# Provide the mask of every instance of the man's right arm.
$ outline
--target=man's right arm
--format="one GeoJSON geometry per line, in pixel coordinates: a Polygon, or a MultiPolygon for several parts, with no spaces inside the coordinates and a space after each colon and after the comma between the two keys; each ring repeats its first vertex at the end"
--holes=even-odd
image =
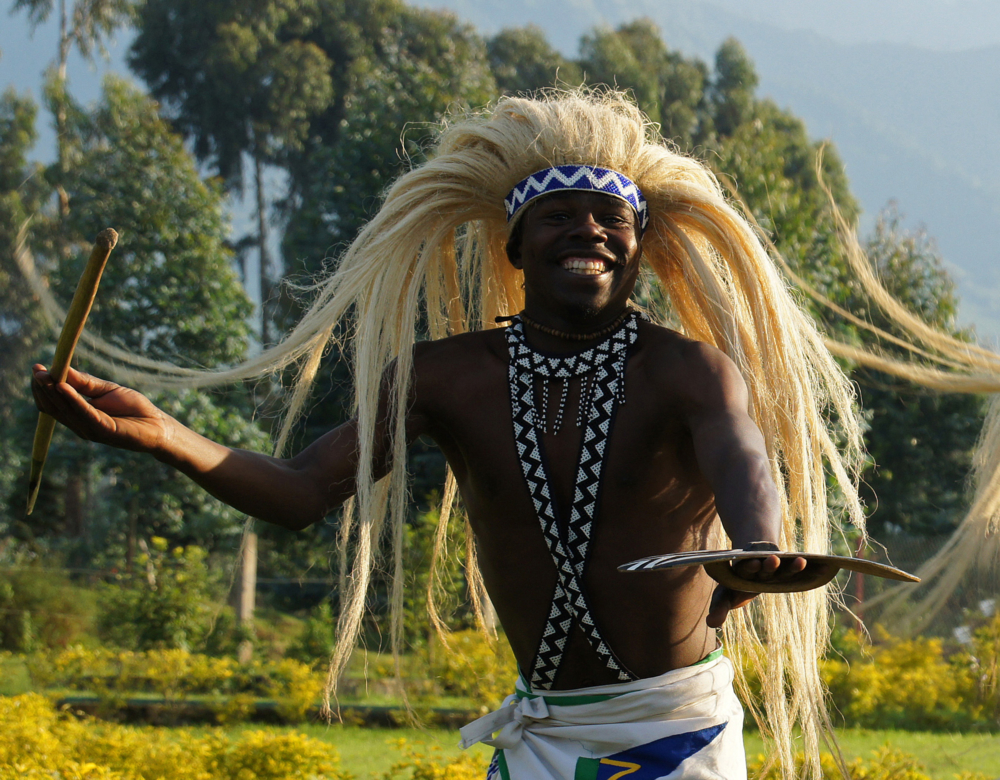
{"type": "MultiPolygon", "coordinates": [[[[42,365],[35,365],[32,386],[37,405],[84,439],[149,454],[187,475],[218,499],[249,515],[291,529],[300,529],[318,521],[354,493],[359,454],[357,426],[354,421],[338,426],[292,458],[280,458],[227,447],[199,435],[159,409],[140,393],[71,369],[65,383],[56,385],[42,365]]],[[[374,465],[376,479],[389,471],[389,447],[383,424],[374,465]]],[[[414,435],[419,435],[419,418],[410,427],[414,435]]]]}

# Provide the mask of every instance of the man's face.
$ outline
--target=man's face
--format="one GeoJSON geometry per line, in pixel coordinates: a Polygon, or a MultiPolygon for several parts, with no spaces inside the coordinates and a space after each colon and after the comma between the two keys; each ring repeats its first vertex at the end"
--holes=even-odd
{"type": "Polygon", "coordinates": [[[607,311],[616,314],[622,310],[631,294],[639,272],[641,249],[638,219],[630,205],[619,198],[595,192],[564,191],[544,196],[529,206],[519,227],[520,241],[508,244],[507,250],[511,263],[524,271],[526,311],[536,316],[550,315],[570,322],[593,317],[607,311]]]}

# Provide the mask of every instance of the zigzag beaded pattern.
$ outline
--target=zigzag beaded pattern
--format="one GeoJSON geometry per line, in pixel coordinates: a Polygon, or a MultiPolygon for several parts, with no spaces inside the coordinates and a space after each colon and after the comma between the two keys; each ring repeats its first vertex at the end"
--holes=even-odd
{"type": "Polygon", "coordinates": [[[621,682],[637,679],[622,663],[604,640],[590,612],[582,584],[594,519],[597,509],[601,475],[614,412],[618,403],[624,403],[624,375],[628,349],[638,336],[637,315],[632,315],[607,339],[596,346],[572,355],[553,357],[541,355],[526,344],[522,321],[516,316],[506,332],[510,356],[509,377],[515,442],[526,483],[532,498],[544,538],[557,571],[557,580],[546,625],[529,674],[531,686],[548,690],[554,683],[570,633],[574,625],[580,625],[592,648],[621,682]],[[581,417],[584,424],[583,439],[569,518],[562,532],[542,457],[541,436],[546,410],[537,408],[533,383],[538,376],[544,382],[557,378],[567,383],[572,377],[590,375],[587,394],[581,389],[581,417]]]}
{"type": "Polygon", "coordinates": [[[639,216],[641,229],[645,230],[648,223],[647,201],[638,186],[623,174],[613,170],[589,165],[561,165],[535,172],[517,184],[504,200],[508,223],[512,220],[515,214],[527,203],[539,196],[562,190],[575,190],[596,191],[615,196],[629,203],[639,216]]]}

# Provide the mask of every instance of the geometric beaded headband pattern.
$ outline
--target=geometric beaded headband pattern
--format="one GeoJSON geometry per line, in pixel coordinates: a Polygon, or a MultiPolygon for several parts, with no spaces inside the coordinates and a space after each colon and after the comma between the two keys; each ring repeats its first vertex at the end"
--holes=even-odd
{"type": "Polygon", "coordinates": [[[569,190],[602,192],[625,201],[633,208],[639,218],[640,228],[644,231],[648,223],[647,202],[640,189],[625,175],[613,170],[589,165],[560,165],[535,172],[517,184],[504,200],[508,224],[512,221],[517,213],[533,199],[553,192],[569,190]]]}

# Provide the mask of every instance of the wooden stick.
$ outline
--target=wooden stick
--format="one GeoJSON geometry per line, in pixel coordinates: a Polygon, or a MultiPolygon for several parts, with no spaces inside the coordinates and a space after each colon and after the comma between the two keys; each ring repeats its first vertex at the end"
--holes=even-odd
{"type": "MultiPolygon", "coordinates": [[[[56,383],[65,382],[73,354],[94,301],[103,270],[110,255],[118,240],[118,232],[108,227],[97,235],[91,254],[80,280],[65,320],[49,372],[56,383]]],[[[27,508],[27,515],[31,514],[38,494],[42,473],[56,422],[54,417],[40,412],[32,448],[27,508]]]]}

